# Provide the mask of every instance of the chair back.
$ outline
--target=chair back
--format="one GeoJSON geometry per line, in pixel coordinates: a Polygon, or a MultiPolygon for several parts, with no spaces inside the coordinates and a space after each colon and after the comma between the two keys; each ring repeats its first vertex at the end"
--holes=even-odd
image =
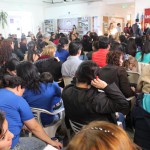
{"type": "Polygon", "coordinates": [[[138,73],[141,74],[144,67],[148,65],[150,66],[150,64],[146,63],[138,62],[138,73]]]}
{"type": "Polygon", "coordinates": [[[129,82],[133,84],[137,84],[140,74],[137,72],[127,71],[129,82]]]}
{"type": "Polygon", "coordinates": [[[64,108],[61,108],[53,112],[50,112],[44,109],[36,108],[31,107],[31,109],[33,113],[35,118],[41,125],[45,131],[49,136],[49,137],[53,138],[51,137],[55,137],[56,132],[59,126],[62,125],[63,120],[64,122],[64,117],[65,113],[64,112],[64,108]],[[58,115],[59,117],[59,119],[58,120],[53,122],[49,125],[47,126],[43,126],[41,120],[41,113],[44,113],[50,115],[58,115]]]}
{"type": "Polygon", "coordinates": [[[70,124],[72,129],[74,132],[75,133],[79,132],[84,125],[76,122],[72,121],[69,119],[70,124]]]}
{"type": "Polygon", "coordinates": [[[72,78],[72,77],[63,76],[64,84],[66,86],[70,84],[71,84],[72,78]]]}

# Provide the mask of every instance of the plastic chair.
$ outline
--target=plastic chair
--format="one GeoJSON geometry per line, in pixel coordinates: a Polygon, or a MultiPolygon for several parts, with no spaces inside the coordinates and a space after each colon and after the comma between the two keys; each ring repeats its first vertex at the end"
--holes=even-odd
{"type": "Polygon", "coordinates": [[[137,84],[140,74],[137,72],[127,71],[129,82],[133,84],[137,84]]]}
{"type": "Polygon", "coordinates": [[[64,84],[66,86],[70,84],[71,84],[72,78],[72,77],[63,76],[64,84]]]}
{"type": "Polygon", "coordinates": [[[35,118],[42,126],[45,131],[49,136],[49,137],[53,138],[51,137],[55,137],[56,132],[58,128],[62,123],[62,122],[64,119],[64,108],[61,108],[53,112],[50,112],[44,109],[36,108],[31,107],[31,109],[33,113],[35,118]],[[57,121],[55,121],[48,126],[43,126],[41,120],[41,113],[43,113],[51,115],[59,115],[59,118],[61,118],[57,121]]]}
{"type": "Polygon", "coordinates": [[[72,129],[74,132],[75,133],[79,132],[84,125],[76,122],[72,121],[69,119],[70,124],[72,129]]]}

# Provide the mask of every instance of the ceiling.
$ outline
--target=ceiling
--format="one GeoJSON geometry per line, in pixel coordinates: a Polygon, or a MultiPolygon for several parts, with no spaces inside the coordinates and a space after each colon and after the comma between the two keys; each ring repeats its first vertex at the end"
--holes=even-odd
{"type": "Polygon", "coordinates": [[[102,2],[108,4],[113,4],[128,3],[132,3],[136,0],[31,0],[33,1],[29,0],[0,0],[0,4],[1,2],[14,3],[22,3],[26,4],[24,3],[37,4],[41,4],[46,3],[51,5],[52,4],[64,4],[79,3],[87,3],[98,2],[102,2]]]}

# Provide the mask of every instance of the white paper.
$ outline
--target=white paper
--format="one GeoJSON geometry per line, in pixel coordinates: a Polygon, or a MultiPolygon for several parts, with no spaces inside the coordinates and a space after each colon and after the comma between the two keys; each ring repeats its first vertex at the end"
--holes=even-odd
{"type": "Polygon", "coordinates": [[[46,150],[59,150],[50,145],[48,145],[43,149],[46,150]]]}

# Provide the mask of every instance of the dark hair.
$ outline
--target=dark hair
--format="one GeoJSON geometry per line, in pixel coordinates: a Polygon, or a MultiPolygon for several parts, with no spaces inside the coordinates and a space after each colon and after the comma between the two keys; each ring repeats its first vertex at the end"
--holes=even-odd
{"type": "Polygon", "coordinates": [[[137,22],[139,22],[139,19],[134,20],[137,22]]]}
{"type": "Polygon", "coordinates": [[[136,53],[136,48],[135,39],[131,38],[129,38],[127,44],[127,54],[131,55],[131,56],[135,57],[136,53]]]}
{"type": "Polygon", "coordinates": [[[117,26],[122,25],[119,23],[117,23],[117,26]]]}
{"type": "Polygon", "coordinates": [[[98,40],[98,36],[96,32],[90,32],[90,37],[92,41],[97,41],[98,40]]]}
{"type": "Polygon", "coordinates": [[[150,53],[150,40],[147,40],[144,44],[142,51],[142,56],[141,60],[143,60],[144,56],[144,54],[146,54],[150,53]]]}
{"type": "Polygon", "coordinates": [[[92,43],[92,47],[94,47],[97,51],[99,48],[99,42],[97,41],[93,41],[92,43]]]}
{"type": "Polygon", "coordinates": [[[69,54],[72,56],[74,56],[78,54],[78,51],[82,49],[82,46],[80,42],[74,42],[76,41],[72,42],[69,44],[69,54]]]}
{"type": "Polygon", "coordinates": [[[120,51],[110,51],[107,53],[106,60],[107,64],[116,65],[116,66],[120,66],[120,56],[124,54],[120,51]]]}
{"type": "Polygon", "coordinates": [[[17,75],[20,77],[25,81],[26,81],[26,87],[29,89],[34,91],[35,92],[40,92],[40,87],[39,89],[40,83],[40,76],[38,70],[35,65],[30,62],[25,61],[23,62],[22,62],[18,65],[16,69],[17,71],[17,75]]]}
{"type": "Polygon", "coordinates": [[[84,61],[86,62],[82,62],[78,68],[76,72],[75,76],[77,80],[77,82],[78,82],[84,83],[91,84],[91,80],[95,79],[97,75],[98,77],[99,73],[99,68],[97,64],[95,62],[91,61],[84,61]]]}
{"type": "Polygon", "coordinates": [[[33,62],[34,60],[33,61],[33,56],[34,54],[39,56],[39,53],[35,50],[36,46],[36,42],[32,41],[31,41],[27,44],[28,50],[27,59],[29,62],[33,62]]]}
{"type": "Polygon", "coordinates": [[[89,51],[87,52],[92,51],[92,41],[91,37],[87,36],[89,35],[84,35],[82,41],[83,51],[89,51]]]}
{"type": "Polygon", "coordinates": [[[61,37],[59,40],[59,45],[58,43],[57,50],[60,51],[63,47],[64,49],[65,44],[68,44],[69,43],[68,38],[64,37],[61,37]]]}
{"type": "Polygon", "coordinates": [[[100,36],[99,39],[99,49],[103,48],[104,49],[108,48],[109,42],[109,38],[105,36],[100,36]]]}
{"type": "Polygon", "coordinates": [[[5,120],[5,118],[4,113],[0,111],[0,136],[3,132],[3,124],[5,120]]]}
{"type": "Polygon", "coordinates": [[[8,68],[11,72],[12,71],[16,70],[16,66],[20,63],[17,59],[13,58],[12,59],[8,61],[5,65],[5,69],[7,70],[8,68]]]}
{"type": "Polygon", "coordinates": [[[119,51],[123,51],[123,49],[122,45],[118,42],[114,42],[110,45],[110,49],[108,50],[113,51],[118,50],[119,51]]]}
{"type": "Polygon", "coordinates": [[[127,43],[127,39],[126,39],[125,35],[120,35],[119,38],[120,42],[123,43],[127,43]]]}
{"type": "Polygon", "coordinates": [[[9,87],[10,88],[14,88],[19,86],[20,84],[23,89],[25,87],[25,83],[21,78],[17,76],[6,75],[2,78],[4,79],[0,79],[2,80],[1,83],[0,87],[3,88],[9,87]]]}
{"type": "Polygon", "coordinates": [[[12,42],[12,40],[10,40],[6,39],[8,40],[4,40],[1,42],[0,53],[0,66],[7,62],[11,57],[12,56],[12,52],[13,50],[11,46],[12,42]]]}
{"type": "Polygon", "coordinates": [[[40,76],[40,81],[43,83],[53,83],[53,79],[54,81],[52,74],[49,72],[43,72],[40,76]]]}
{"type": "Polygon", "coordinates": [[[141,37],[136,37],[135,40],[136,47],[140,47],[142,50],[143,46],[143,38],[141,37]]]}

